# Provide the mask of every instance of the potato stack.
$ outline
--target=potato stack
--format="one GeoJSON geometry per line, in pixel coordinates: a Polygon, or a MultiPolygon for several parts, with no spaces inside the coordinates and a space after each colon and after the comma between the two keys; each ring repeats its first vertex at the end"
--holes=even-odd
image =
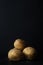
{"type": "Polygon", "coordinates": [[[14,48],[10,49],[8,53],[8,59],[12,61],[18,61],[22,59],[24,55],[26,57],[24,58],[31,60],[35,57],[36,53],[36,49],[32,48],[34,47],[28,47],[30,46],[26,47],[25,42],[24,40],[20,39],[16,39],[14,42],[14,48]]]}

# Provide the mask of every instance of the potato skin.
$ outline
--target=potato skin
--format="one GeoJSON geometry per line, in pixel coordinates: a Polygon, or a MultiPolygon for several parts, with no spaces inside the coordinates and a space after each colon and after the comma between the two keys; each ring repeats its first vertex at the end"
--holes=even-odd
{"type": "Polygon", "coordinates": [[[25,45],[24,44],[24,40],[18,39],[17,38],[14,42],[14,47],[18,49],[23,50],[25,45]]]}
{"type": "Polygon", "coordinates": [[[36,50],[34,48],[30,47],[25,47],[27,48],[24,48],[23,52],[26,58],[30,60],[34,59],[34,58],[36,54],[36,50]]]}
{"type": "Polygon", "coordinates": [[[9,50],[8,54],[8,58],[9,60],[16,61],[21,60],[22,56],[22,52],[19,50],[15,48],[14,48],[10,50],[9,50]]]}

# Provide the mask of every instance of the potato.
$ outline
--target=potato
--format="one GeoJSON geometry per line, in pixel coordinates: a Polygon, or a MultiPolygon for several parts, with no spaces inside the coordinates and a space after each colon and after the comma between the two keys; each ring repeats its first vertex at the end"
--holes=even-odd
{"type": "Polygon", "coordinates": [[[31,47],[28,47],[24,48],[23,52],[26,58],[30,60],[34,59],[36,52],[37,51],[33,48],[31,47]]]}
{"type": "Polygon", "coordinates": [[[16,41],[15,39],[14,46],[14,47],[21,50],[24,49],[25,44],[24,46],[24,40],[18,39],[16,41]]]}
{"type": "Polygon", "coordinates": [[[9,60],[17,61],[21,59],[22,57],[22,52],[21,51],[16,49],[17,48],[12,48],[14,49],[9,50],[8,55],[9,60]]]}

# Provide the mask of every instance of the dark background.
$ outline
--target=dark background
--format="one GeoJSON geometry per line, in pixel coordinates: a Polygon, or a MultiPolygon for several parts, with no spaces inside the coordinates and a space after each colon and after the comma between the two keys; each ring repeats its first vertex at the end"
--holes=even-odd
{"type": "Polygon", "coordinates": [[[30,45],[34,47],[35,47],[38,52],[38,59],[39,57],[42,61],[43,57],[43,2],[42,1],[34,0],[0,0],[0,55],[1,59],[5,57],[6,55],[7,57],[8,50],[12,48],[13,48],[13,43],[15,39],[19,38],[24,39],[24,40],[29,42],[30,43],[25,43],[30,45]]]}

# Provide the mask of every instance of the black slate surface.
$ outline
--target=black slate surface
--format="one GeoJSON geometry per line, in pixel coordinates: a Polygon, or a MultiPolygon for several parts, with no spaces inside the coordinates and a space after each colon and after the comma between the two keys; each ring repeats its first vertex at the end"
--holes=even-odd
{"type": "Polygon", "coordinates": [[[27,60],[14,62],[9,61],[7,58],[3,58],[0,63],[0,65],[4,65],[2,64],[9,65],[23,65],[21,64],[26,65],[43,65],[43,61],[39,60],[41,61],[38,60],[34,61],[29,61],[27,60]]]}

